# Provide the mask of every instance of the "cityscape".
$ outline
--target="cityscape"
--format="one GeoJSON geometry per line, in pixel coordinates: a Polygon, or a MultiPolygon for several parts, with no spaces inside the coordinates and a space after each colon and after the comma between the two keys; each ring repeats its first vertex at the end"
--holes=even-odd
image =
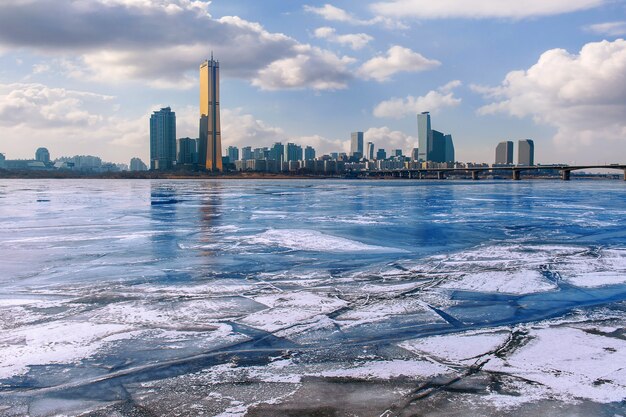
{"type": "Polygon", "coordinates": [[[200,65],[200,105],[199,138],[177,138],[176,113],[169,107],[154,111],[150,118],[150,160],[148,165],[138,158],[132,158],[128,165],[107,163],[96,156],[63,157],[52,160],[48,148],[37,148],[34,160],[7,160],[4,154],[0,154],[0,169],[15,170],[74,170],[83,172],[162,171],[183,171],[289,173],[330,175],[401,170],[444,169],[454,169],[513,166],[534,167],[534,140],[526,139],[518,141],[517,161],[514,165],[514,142],[508,141],[499,143],[495,150],[495,162],[491,164],[457,162],[452,135],[443,133],[432,128],[431,115],[428,111],[417,114],[417,127],[419,147],[410,150],[377,148],[375,143],[368,141],[363,132],[353,132],[350,137],[350,152],[334,152],[319,156],[313,147],[289,143],[276,142],[270,146],[260,147],[246,146],[241,148],[230,146],[222,151],[220,112],[220,63],[212,57],[200,65]]]}
{"type": "Polygon", "coordinates": [[[444,172],[477,179],[480,172],[491,171],[491,177],[499,178],[510,176],[516,180],[521,179],[521,168],[528,168],[531,176],[555,177],[560,175],[563,180],[570,180],[572,171],[588,168],[605,168],[623,170],[626,181],[626,167],[618,164],[574,167],[564,164],[535,165],[535,142],[530,139],[517,140],[517,161],[514,161],[514,141],[504,141],[496,144],[494,163],[457,162],[453,136],[433,129],[430,112],[426,111],[417,114],[418,147],[410,150],[377,148],[375,143],[368,141],[363,131],[352,132],[350,136],[350,152],[333,152],[318,156],[315,147],[293,143],[274,142],[271,146],[260,147],[246,146],[241,148],[230,146],[223,150],[222,145],[220,106],[220,63],[212,57],[200,65],[200,113],[198,138],[177,138],[176,113],[169,107],[154,111],[150,118],[150,160],[148,165],[138,157],[132,158],[128,165],[103,162],[99,157],[88,155],[51,159],[49,149],[37,148],[34,160],[7,160],[4,154],[0,153],[0,169],[11,170],[97,173],[136,172],[151,171],[155,173],[199,173],[206,172],[216,174],[253,173],[284,174],[311,176],[355,176],[382,175],[396,172],[401,179],[405,171],[409,178],[413,178],[412,172],[418,172],[415,178],[425,178],[420,172],[436,172],[436,179],[446,179],[444,172]]]}

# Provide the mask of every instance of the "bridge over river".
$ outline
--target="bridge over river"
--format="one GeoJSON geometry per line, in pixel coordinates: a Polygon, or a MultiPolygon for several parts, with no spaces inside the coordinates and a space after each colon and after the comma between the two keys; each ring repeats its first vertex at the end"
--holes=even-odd
{"type": "Polygon", "coordinates": [[[575,171],[593,169],[609,169],[622,170],[624,173],[624,179],[626,182],[626,165],[622,164],[612,164],[610,165],[586,165],[574,166],[570,165],[528,166],[509,166],[477,167],[455,168],[441,168],[405,169],[373,171],[361,173],[360,176],[377,177],[385,177],[390,176],[399,178],[420,179],[425,179],[434,177],[437,179],[445,179],[447,174],[462,174],[471,175],[473,180],[478,180],[481,173],[491,173],[492,175],[498,173],[510,173],[513,180],[521,180],[522,176],[522,172],[538,171],[558,171],[562,180],[569,181],[571,178],[571,172],[575,171]]]}

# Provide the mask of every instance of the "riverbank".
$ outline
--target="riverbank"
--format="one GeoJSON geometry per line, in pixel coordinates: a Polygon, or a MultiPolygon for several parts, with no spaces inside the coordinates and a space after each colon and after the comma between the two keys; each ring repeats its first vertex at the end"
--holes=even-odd
{"type": "MultiPolygon", "coordinates": [[[[49,170],[38,171],[34,170],[0,170],[0,179],[138,179],[155,180],[159,179],[176,180],[211,179],[245,179],[254,180],[267,179],[271,180],[282,179],[312,179],[352,179],[375,180],[407,180],[407,177],[383,176],[359,176],[348,173],[341,175],[320,175],[293,173],[236,172],[223,173],[197,172],[188,171],[184,172],[168,172],[146,171],[133,172],[129,171],[97,173],[62,170],[55,171],[49,170]]],[[[623,179],[618,175],[597,174],[572,174],[572,179],[611,180],[623,179]]],[[[559,176],[550,176],[525,174],[522,179],[547,180],[559,179],[559,176]]],[[[472,180],[471,175],[449,175],[448,179],[461,180],[472,180]]],[[[511,177],[497,176],[486,176],[479,179],[498,180],[511,180],[511,177]]],[[[436,176],[424,178],[424,180],[437,180],[436,176]]]]}

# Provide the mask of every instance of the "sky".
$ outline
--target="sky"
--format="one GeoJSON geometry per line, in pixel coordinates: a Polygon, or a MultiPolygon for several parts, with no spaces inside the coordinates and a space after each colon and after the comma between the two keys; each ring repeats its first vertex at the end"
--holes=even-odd
{"type": "Polygon", "coordinates": [[[8,159],[33,158],[37,147],[48,147],[53,158],[83,154],[97,155],[110,162],[127,163],[133,156],[149,161],[149,115],[167,105],[177,114],[177,137],[197,137],[199,112],[198,67],[212,52],[221,65],[222,145],[263,147],[282,140],[316,147],[318,154],[349,150],[350,132],[361,131],[377,148],[410,150],[417,146],[417,112],[431,111],[433,128],[453,136],[458,161],[493,163],[496,144],[503,140],[534,139],[537,163],[601,164],[626,162],[626,0],[526,0],[522,2],[495,0],[303,0],[1,0],[0,5],[0,150],[8,159]]]}

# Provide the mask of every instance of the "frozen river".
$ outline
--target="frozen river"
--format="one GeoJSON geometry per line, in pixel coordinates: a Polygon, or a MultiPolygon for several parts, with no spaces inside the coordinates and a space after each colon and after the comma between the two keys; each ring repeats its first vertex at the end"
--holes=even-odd
{"type": "Polygon", "coordinates": [[[91,416],[375,416],[626,416],[626,183],[618,181],[528,181],[516,182],[267,180],[249,181],[0,180],[0,416],[86,415],[91,416]]]}

